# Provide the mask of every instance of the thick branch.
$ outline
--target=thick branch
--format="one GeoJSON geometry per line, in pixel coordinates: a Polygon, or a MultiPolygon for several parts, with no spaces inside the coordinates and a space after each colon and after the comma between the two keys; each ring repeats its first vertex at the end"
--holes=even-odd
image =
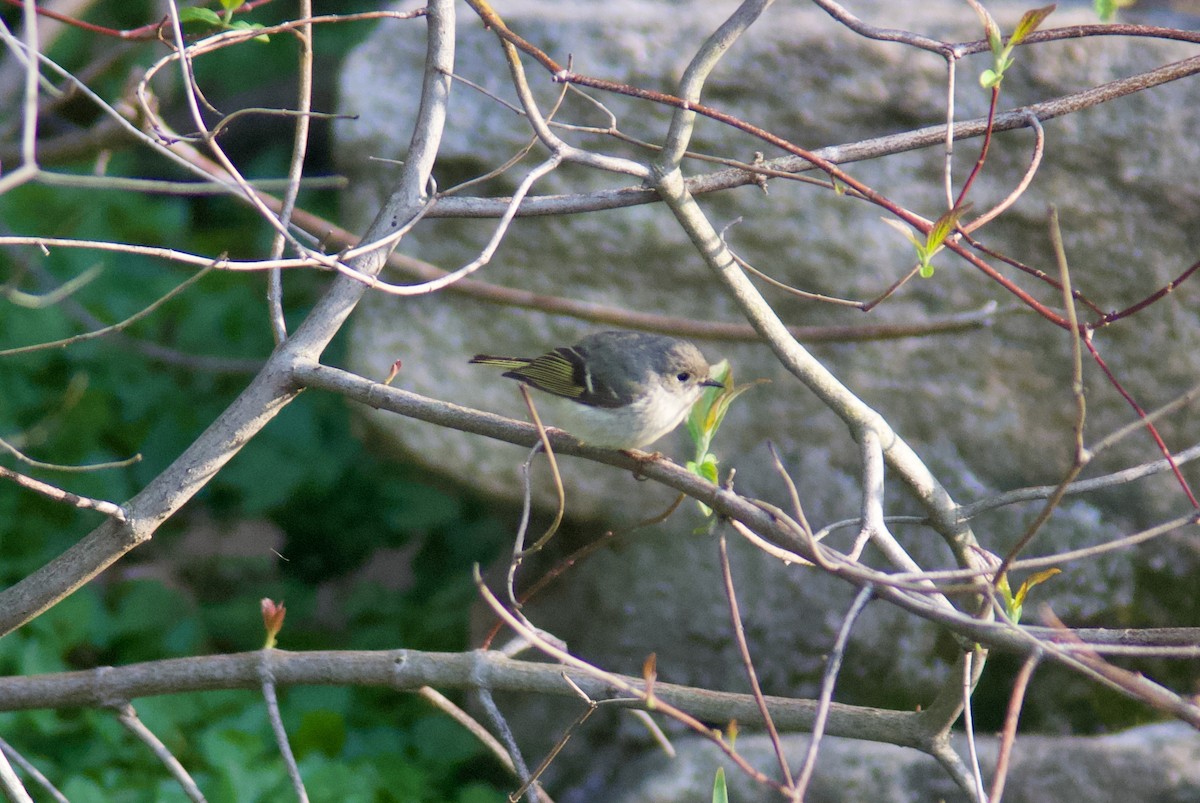
{"type": "MultiPolygon", "coordinates": [[[[272,649],[271,668],[277,685],[355,685],[388,687],[400,691],[416,691],[425,686],[440,688],[472,688],[485,676],[490,690],[564,696],[578,700],[578,692],[562,678],[564,673],[593,700],[621,700],[608,704],[636,706],[636,702],[588,674],[552,663],[511,660],[499,652],[436,653],[407,650],[383,651],[320,651],[297,653],[272,649]]],[[[47,708],[100,707],[117,700],[221,689],[260,689],[261,652],[225,655],[172,659],[84,671],[0,678],[0,711],[47,708]]],[[[923,749],[922,714],[832,704],[826,731],[831,734],[923,749]]],[[[730,719],[761,726],[761,717],[752,695],[717,692],[656,681],[654,695],[704,720],[724,724],[730,719]]],[[[807,730],[815,719],[815,702],[768,696],[766,702],[777,725],[790,730],[807,730]]],[[[643,687],[641,678],[622,678],[632,685],[643,687]]]]}

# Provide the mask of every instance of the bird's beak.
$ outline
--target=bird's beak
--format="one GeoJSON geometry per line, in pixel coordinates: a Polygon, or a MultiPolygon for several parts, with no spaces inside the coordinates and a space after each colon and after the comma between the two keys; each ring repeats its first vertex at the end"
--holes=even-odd
{"type": "Polygon", "coordinates": [[[724,384],[722,382],[715,379],[709,378],[700,383],[700,386],[707,387],[724,388],[724,384]]]}

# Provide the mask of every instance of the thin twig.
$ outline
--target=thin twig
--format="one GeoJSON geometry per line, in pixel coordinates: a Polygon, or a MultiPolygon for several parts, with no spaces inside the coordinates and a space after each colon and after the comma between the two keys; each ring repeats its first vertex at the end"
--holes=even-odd
{"type": "MultiPolygon", "coordinates": [[[[574,733],[598,710],[599,704],[588,696],[564,673],[563,678],[570,686],[578,692],[585,704],[585,710],[567,727],[529,777],[520,787],[509,795],[509,803],[516,803],[530,785],[538,783],[538,780],[566,745],[574,733]]],[[[544,797],[545,792],[539,788],[544,797]]]]}
{"type": "Polygon", "coordinates": [[[955,99],[958,57],[953,52],[945,54],[947,75],[946,82],[946,114],[943,177],[943,186],[947,209],[954,207],[953,183],[954,128],[955,108],[955,99]]]}
{"type": "Polygon", "coordinates": [[[0,478],[8,479],[27,489],[40,494],[55,501],[71,505],[78,508],[95,510],[122,524],[128,523],[128,515],[125,509],[115,503],[81,496],[0,466],[0,478]]]}
{"type": "Polygon", "coordinates": [[[1010,697],[1000,742],[993,780],[988,798],[989,803],[1001,803],[1021,710],[1029,682],[1040,660],[1040,656],[1035,652],[1027,657],[1015,679],[1010,697]]]}
{"type": "Polygon", "coordinates": [[[718,554],[734,637],[752,693],[757,703],[780,768],[785,786],[790,788],[794,783],[782,743],[764,698],[750,652],[738,603],[728,553],[727,543],[723,526],[718,522],[720,530],[718,538],[718,554]]]}
{"type": "Polygon", "coordinates": [[[546,455],[555,490],[557,503],[554,517],[550,525],[545,532],[529,549],[522,552],[522,556],[541,550],[544,546],[557,532],[562,522],[565,511],[565,491],[558,465],[552,446],[537,411],[527,386],[519,382],[518,386],[534,424],[537,429],[542,449],[546,455]]]}
{"type": "Polygon", "coordinates": [[[834,689],[841,665],[851,629],[860,614],[872,597],[874,588],[870,583],[861,588],[844,619],[833,647],[827,659],[818,703],[818,707],[804,763],[792,791],[792,800],[797,803],[803,800],[814,771],[820,742],[823,736],[834,689]]]}
{"type": "MultiPolygon", "coordinates": [[[[1083,649],[1072,656],[1108,685],[1137,700],[1189,723],[1194,727],[1200,728],[1200,707],[1194,700],[1175,693],[1156,683],[1140,673],[1123,669],[1105,661],[1094,651],[1083,649]]],[[[1043,604],[1039,609],[1040,617],[1046,625],[1054,629],[1061,639],[1079,645],[1083,643],[1058,618],[1049,606],[1043,604]]]]}
{"type": "Polygon", "coordinates": [[[515,577],[524,557],[526,536],[532,514],[532,464],[536,454],[543,448],[543,441],[539,438],[532,447],[526,459],[521,465],[520,470],[522,486],[522,508],[514,539],[512,554],[506,575],[506,591],[510,604],[516,609],[520,608],[515,589],[515,577]]]}
{"type": "Polygon", "coordinates": [[[182,293],[209,273],[217,265],[210,260],[206,266],[156,300],[132,315],[114,324],[90,331],[57,340],[0,350],[0,357],[10,356],[43,350],[56,349],[104,336],[116,332],[121,332],[140,320],[152,314],[174,297],[182,293]]]}
{"type": "Polygon", "coordinates": [[[174,755],[140,719],[132,705],[127,702],[118,706],[116,712],[121,724],[152,751],[159,760],[175,779],[189,799],[195,803],[205,803],[205,798],[190,775],[174,755]]]}
{"type": "Polygon", "coordinates": [[[1085,338],[1083,342],[1092,357],[1109,382],[1133,410],[1138,417],[1139,421],[1150,435],[1161,453],[1171,466],[1171,470],[1178,484],[1192,506],[1200,510],[1200,504],[1186,479],[1180,470],[1174,457],[1146,412],[1133,396],[1116,377],[1102,357],[1091,338],[1085,338]]]}
{"type": "MultiPolygon", "coordinates": [[[[497,706],[493,697],[487,670],[487,663],[482,660],[476,660],[471,676],[474,686],[473,690],[494,729],[500,734],[500,741],[511,758],[516,775],[530,803],[539,803],[539,786],[535,783],[509,725],[497,706]]],[[[481,579],[477,576],[476,581],[483,588],[481,579]]],[[[483,654],[476,653],[477,658],[483,654]]]]}
{"type": "MultiPolygon", "coordinates": [[[[579,659],[548,641],[504,607],[486,586],[476,568],[475,581],[478,589],[486,604],[510,626],[541,651],[563,663],[601,680],[624,693],[645,702],[647,697],[644,687],[644,680],[638,685],[612,673],[600,669],[579,659]]],[[[711,729],[696,718],[664,700],[657,691],[654,700],[655,710],[669,716],[695,732],[709,739],[746,774],[756,781],[773,789],[782,790],[781,785],[752,766],[727,742],[711,729]]]]}
{"type": "Polygon", "coordinates": [[[0,451],[6,451],[12,455],[21,462],[34,468],[69,473],[82,473],[128,467],[141,461],[142,457],[140,453],[126,459],[77,465],[48,463],[31,458],[20,451],[5,439],[0,438],[0,451]]]}
{"type": "Polygon", "coordinates": [[[777,449],[773,441],[768,441],[767,446],[777,473],[781,476],[787,489],[789,498],[792,504],[793,515],[800,528],[815,540],[812,529],[805,515],[796,485],[784,465],[777,449]]]}
{"type": "Polygon", "coordinates": [[[32,780],[58,803],[69,803],[69,801],[39,769],[22,755],[6,741],[0,738],[0,750],[7,759],[18,766],[32,780]]]}
{"type": "MultiPolygon", "coordinates": [[[[660,524],[673,514],[688,496],[680,493],[664,511],[634,524],[624,529],[608,530],[599,537],[576,550],[558,562],[538,578],[517,597],[516,604],[523,606],[538,595],[542,590],[570,569],[604,546],[612,542],[617,538],[646,527],[660,524]]],[[[489,649],[492,642],[502,626],[501,622],[497,621],[480,644],[481,649],[489,649]]]]}
{"type": "MultiPolygon", "coordinates": [[[[298,105],[291,157],[289,162],[288,185],[282,200],[282,207],[279,216],[284,229],[288,227],[299,191],[308,144],[313,80],[313,51],[312,44],[313,26],[309,23],[301,26],[294,32],[299,45],[298,66],[298,105]]],[[[281,342],[288,336],[283,305],[282,271],[275,269],[269,273],[267,295],[271,328],[276,344],[281,342]]],[[[270,254],[273,259],[282,256],[286,239],[277,231],[273,238],[270,254]]],[[[305,18],[312,17],[312,0],[300,0],[299,7],[300,15],[305,18]]]]}
{"type": "Polygon", "coordinates": [[[1072,460],[1070,467],[1052,495],[1047,499],[1039,513],[1000,563],[993,580],[997,588],[1004,579],[1008,568],[1020,553],[1032,540],[1057,508],[1071,483],[1075,480],[1091,458],[1083,443],[1086,412],[1082,371],[1082,352],[1081,341],[1090,341],[1090,330],[1081,330],[1078,324],[1077,312],[1071,287],[1071,278],[1056,209],[1052,205],[1049,216],[1049,232],[1060,274],[1063,302],[1069,325],[1067,332],[1071,339],[1072,373],[1071,390],[1076,409],[1073,428],[1074,438],[1072,460]]]}
{"type": "Polygon", "coordinates": [[[1027,120],[1035,135],[1034,150],[1027,168],[1017,186],[1000,202],[983,214],[959,228],[963,231],[969,233],[977,230],[1006,211],[1020,198],[1031,183],[1039,167],[1044,154],[1045,140],[1044,130],[1036,115],[1027,112],[1027,120]]]}
{"type": "Polygon", "coordinates": [[[275,687],[276,683],[270,662],[274,648],[268,647],[260,651],[261,656],[260,669],[261,689],[277,747],[283,760],[294,791],[300,803],[308,803],[308,796],[283,723],[275,687]]]}
{"type": "MultiPolygon", "coordinates": [[[[1172,470],[1172,461],[1162,458],[1098,477],[1073,482],[1065,489],[1065,495],[1075,495],[1130,483],[1152,475],[1172,470]]],[[[965,505],[961,509],[961,515],[969,520],[985,512],[1009,505],[1045,499],[1057,492],[1058,486],[1035,486],[1006,492],[965,505]]],[[[1174,465],[1181,466],[1200,457],[1200,443],[1174,454],[1174,465]]],[[[1183,406],[1200,397],[1200,384],[1166,406],[1173,410],[1183,406]]],[[[1139,421],[1122,428],[1123,435],[1143,428],[1145,423],[1139,421]]],[[[1101,449],[1095,444],[1088,449],[1094,455],[1101,449]]],[[[1156,416],[1157,411],[1147,417],[1153,420],[1156,416]]]]}
{"type": "MultiPolygon", "coordinates": [[[[32,799],[11,766],[5,753],[0,750],[0,791],[4,792],[11,803],[33,803],[32,799]]],[[[32,0],[28,0],[27,5],[32,6],[32,0]]]]}
{"type": "Polygon", "coordinates": [[[965,653],[962,665],[961,687],[962,699],[962,716],[964,729],[968,747],[968,751],[973,782],[975,799],[981,803],[986,801],[984,786],[977,748],[973,718],[973,712],[971,702],[975,679],[978,677],[978,673],[973,671],[977,650],[971,649],[965,653]]]}
{"type": "MultiPolygon", "coordinates": [[[[517,774],[512,758],[501,743],[481,724],[473,717],[452,701],[430,686],[424,686],[418,690],[418,694],[461,725],[477,739],[513,774],[517,774]]],[[[543,790],[539,790],[546,803],[554,803],[543,790]]]]}

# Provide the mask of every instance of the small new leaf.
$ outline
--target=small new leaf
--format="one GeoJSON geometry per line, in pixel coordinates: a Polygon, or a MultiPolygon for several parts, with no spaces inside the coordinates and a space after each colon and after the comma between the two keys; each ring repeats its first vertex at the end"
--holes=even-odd
{"type": "Polygon", "coordinates": [[[656,706],[655,688],[654,688],[657,678],[657,660],[656,653],[650,653],[645,659],[642,667],[643,679],[645,683],[645,704],[648,710],[654,710],[656,706]]]}
{"type": "Polygon", "coordinates": [[[277,603],[267,597],[260,600],[260,606],[266,634],[264,649],[273,649],[277,643],[277,637],[283,625],[286,614],[286,609],[282,602],[277,603]]]}
{"type": "Polygon", "coordinates": [[[997,25],[991,15],[977,3],[972,3],[984,25],[989,47],[993,56],[993,66],[980,74],[980,84],[987,89],[996,89],[1002,81],[1005,73],[1013,63],[1012,53],[1014,48],[1036,30],[1045,19],[1055,10],[1056,6],[1051,5],[1029,11],[1022,16],[1006,44],[1003,40],[997,25]]]}
{"type": "Polygon", "coordinates": [[[934,222],[926,239],[925,247],[928,252],[932,253],[941,248],[946,239],[958,225],[959,220],[971,207],[970,202],[955,207],[947,211],[934,222]]]}
{"type": "Polygon", "coordinates": [[[1001,577],[997,583],[997,587],[1004,600],[1007,614],[1014,623],[1019,623],[1023,612],[1023,605],[1031,589],[1062,572],[1056,568],[1052,568],[1033,574],[1023,582],[1015,594],[1012,592],[1006,575],[1001,577]]]}
{"type": "Polygon", "coordinates": [[[1035,31],[1046,18],[1057,8],[1052,4],[1044,7],[1026,12],[1019,21],[1009,41],[1008,50],[1020,43],[1030,34],[1035,31]]]}
{"type": "MultiPolygon", "coordinates": [[[[733,401],[748,389],[767,380],[759,380],[739,386],[734,383],[731,367],[727,360],[723,360],[710,368],[710,377],[722,383],[722,387],[708,387],[690,410],[687,420],[687,429],[695,447],[695,458],[687,462],[687,470],[714,484],[718,483],[718,460],[710,451],[711,443],[733,401]]],[[[705,516],[711,516],[712,510],[702,503],[698,503],[705,516]]]]}
{"type": "Polygon", "coordinates": [[[723,767],[718,767],[715,776],[712,797],[712,803],[728,803],[728,791],[723,767]]]}
{"type": "Polygon", "coordinates": [[[994,55],[999,54],[1002,47],[1002,41],[999,27],[992,15],[980,3],[973,0],[968,0],[969,4],[974,8],[985,30],[985,34],[990,48],[994,55]]]}
{"type": "Polygon", "coordinates": [[[1024,581],[1018,590],[1015,600],[1018,605],[1022,606],[1030,590],[1034,587],[1061,573],[1061,570],[1057,568],[1051,568],[1036,573],[1024,581]]]}
{"type": "Polygon", "coordinates": [[[957,226],[960,218],[971,206],[967,203],[950,209],[933,223],[923,243],[905,224],[895,220],[884,219],[884,221],[898,230],[912,243],[916,252],[920,276],[928,279],[935,273],[931,260],[943,247],[945,241],[957,226]]]}

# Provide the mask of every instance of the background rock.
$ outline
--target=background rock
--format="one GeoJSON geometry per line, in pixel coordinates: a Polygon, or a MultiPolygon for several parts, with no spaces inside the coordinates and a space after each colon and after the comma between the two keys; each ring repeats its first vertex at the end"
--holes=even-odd
{"type": "MultiPolygon", "coordinates": [[[[1009,803],[1064,803],[1137,800],[1141,803],[1180,803],[1200,798],[1200,735],[1181,722],[1140,727],[1115,736],[1084,738],[1020,737],[1015,744],[1003,799],[1009,803]]],[[[844,801],[888,801],[892,803],[958,802],[967,800],[933,758],[913,749],[827,736],[822,742],[815,774],[805,800],[811,803],[840,803],[844,801]]],[[[710,799],[715,767],[725,765],[731,800],[747,803],[776,800],[779,796],[760,787],[726,761],[712,744],[691,736],[675,742],[678,755],[672,760],[655,751],[623,768],[615,784],[605,784],[605,799],[617,803],[678,803],[710,799]]],[[[778,775],[778,762],[765,736],[739,736],[738,749],[755,767],[771,775],[778,775]]],[[[986,785],[991,782],[999,740],[984,736],[976,741],[986,785]]],[[[785,737],[785,753],[794,774],[802,767],[808,744],[808,737],[785,737]]],[[[579,803],[597,799],[581,788],[575,795],[562,798],[563,803],[579,803]]],[[[965,744],[958,743],[959,753],[965,755],[965,744]]]]}
{"type": "MultiPolygon", "coordinates": [[[[904,436],[961,503],[1009,489],[1058,482],[1070,457],[1069,338],[1015,304],[996,284],[945,254],[933,279],[913,281],[869,316],[765,290],[787,323],[848,325],[914,321],[1000,304],[989,328],[924,339],[813,346],[816,355],[904,436]]],[[[1051,271],[1047,204],[1057,205],[1075,284],[1105,309],[1126,307],[1169,282],[1200,254],[1200,139],[1194,80],[1182,81],[1046,123],[1047,157],[1031,188],[1013,209],[980,233],[987,245],[1051,271]]],[[[942,122],[945,70],[942,59],[901,46],[858,38],[812,7],[776,4],[725,57],[707,86],[704,100],[812,149],[942,122]]],[[[701,521],[689,504],[664,525],[638,532],[577,567],[530,609],[530,618],[606,668],[637,674],[646,655],[655,651],[663,678],[719,688],[743,688],[711,539],[690,533],[701,521]]],[[[481,279],[648,312],[724,321],[740,320],[667,210],[654,205],[584,215],[519,220],[481,279]]],[[[519,417],[525,416],[513,384],[466,360],[477,351],[534,353],[604,327],[443,293],[405,301],[374,294],[359,308],[349,343],[349,368],[379,377],[397,356],[405,361],[398,384],[421,393],[519,417]]],[[[872,298],[912,265],[911,246],[881,221],[877,208],[809,186],[774,180],[766,194],[752,186],[701,199],[718,228],[742,218],[727,234],[734,248],[763,271],[804,290],[854,298],[872,298]]],[[[764,443],[778,444],[815,526],[858,516],[858,451],[840,423],[757,344],[698,342],[711,358],[729,357],[740,379],[771,378],[737,402],[714,447],[743,492],[787,505],[764,443]]],[[[736,4],[620,2],[603,4],[513,0],[499,9],[511,27],[577,71],[671,92],[692,54],[736,4]]],[[[735,577],[752,650],[767,693],[811,695],[852,591],[812,570],[783,567],[734,540],[735,577]]],[[[366,157],[403,154],[417,98],[424,28],[381,28],[346,62],[340,111],[358,118],[338,124],[344,162],[356,191],[347,200],[352,226],[362,227],[396,174],[366,157]]],[[[1071,625],[1194,624],[1195,531],[1071,566],[1036,593],[1071,625]]],[[[1136,318],[1098,333],[1095,341],[1117,376],[1148,409],[1170,400],[1200,376],[1197,287],[1193,281],[1136,318]]],[[[910,707],[927,701],[949,666],[939,658],[936,630],[877,603],[858,623],[839,689],[845,701],[910,707]]],[[[1189,45],[1105,37],[1022,48],[1004,85],[1003,109],[1050,99],[1194,55],[1189,45]]],[[[515,503],[523,450],[392,416],[369,414],[374,435],[434,471],[515,503]]],[[[1186,503],[1172,478],[1163,475],[1065,502],[1027,555],[1100,543],[1185,511],[1186,503]]],[[[500,164],[531,138],[519,116],[478,92],[459,84],[437,172],[441,189],[500,164]]],[[[669,496],[624,474],[565,459],[569,511],[588,538],[661,510],[669,496]]],[[[930,218],[940,213],[942,151],[934,148],[849,166],[851,174],[930,218]]],[[[856,3],[854,11],[872,23],[963,41],[980,37],[978,20],[966,5],[942,0],[920,4],[856,3]]],[[[402,249],[450,270],[475,258],[495,221],[428,220],[404,242],[402,249]]],[[[1052,677],[1031,688],[1027,720],[1054,732],[1098,727],[1110,715],[1089,711],[1084,682],[1052,677]]],[[[463,10],[457,72],[511,102],[508,76],[492,34],[463,10]]],[[[973,193],[976,211],[996,203],[1016,185],[1031,154],[1032,134],[1000,134],[973,193]]],[[[1092,441],[1132,419],[1127,405],[1087,362],[1088,434],[1092,441]]],[[[982,545],[1002,554],[1016,541],[1038,506],[1016,506],[979,518],[974,525],[982,545]]],[[[660,142],[670,120],[669,110],[602,95],[626,134],[660,142]]],[[[750,160],[762,143],[702,119],[692,149],[750,160]]],[[[625,178],[565,166],[534,187],[536,195],[626,186],[625,178]]],[[[926,529],[896,526],[896,534],[924,567],[950,566],[949,551],[926,529]]],[[[958,118],[979,117],[987,107],[975,77],[989,62],[976,56],[959,67],[958,118]]],[[[1137,434],[1098,460],[1089,476],[1157,457],[1150,438],[1137,434]]],[[[1198,441],[1193,409],[1161,422],[1167,442],[1179,450],[1198,441]]],[[[557,120],[604,126],[608,121],[596,108],[568,94],[557,120]]],[[[600,135],[564,133],[575,144],[644,159],[645,153],[600,135]]],[[[956,144],[955,181],[961,184],[981,145],[976,139],[956,144]]],[[[531,65],[531,80],[545,110],[561,89],[531,65]]],[[[1007,31],[1027,6],[997,1],[988,6],[1007,31]]],[[[886,501],[889,515],[919,512],[894,485],[886,501]]],[[[1059,10],[1047,27],[1094,20],[1086,11],[1059,10]]],[[[489,194],[507,195],[523,174],[520,170],[486,185],[489,194]]],[[[657,445],[682,462],[688,451],[677,434],[657,445]]],[[[1056,293],[1019,276],[1016,281],[1053,306],[1056,293]]],[[[686,171],[705,172],[710,166],[689,160],[686,171]]],[[[522,702],[535,720],[541,701],[522,702]]],[[[832,538],[843,548],[853,527],[832,538]]]]}

